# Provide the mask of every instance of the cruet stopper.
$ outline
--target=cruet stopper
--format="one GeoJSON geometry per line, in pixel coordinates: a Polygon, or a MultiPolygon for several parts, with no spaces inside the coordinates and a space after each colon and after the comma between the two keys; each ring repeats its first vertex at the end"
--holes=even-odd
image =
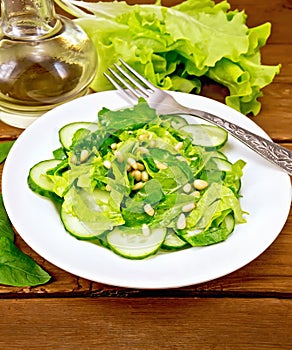
{"type": "Polygon", "coordinates": [[[3,122],[16,127],[25,128],[40,116],[54,107],[88,93],[89,86],[95,74],[97,61],[96,51],[92,42],[82,28],[75,24],[72,20],[56,14],[53,1],[49,0],[1,0],[0,43],[0,117],[3,122]]]}

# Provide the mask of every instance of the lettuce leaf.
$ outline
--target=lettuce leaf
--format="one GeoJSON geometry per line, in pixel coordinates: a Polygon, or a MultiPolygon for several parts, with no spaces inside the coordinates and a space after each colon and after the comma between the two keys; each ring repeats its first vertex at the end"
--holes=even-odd
{"type": "Polygon", "coordinates": [[[196,210],[192,211],[188,218],[187,223],[188,230],[197,229],[209,228],[214,221],[221,215],[225,215],[231,210],[235,218],[235,223],[243,223],[246,221],[243,217],[244,211],[242,211],[239,200],[235,195],[232,190],[223,185],[219,183],[212,183],[208,188],[202,197],[198,202],[196,210]]]}
{"type": "Polygon", "coordinates": [[[225,226],[224,222],[227,216],[232,216],[235,224],[245,223],[246,221],[243,215],[247,213],[241,209],[240,203],[238,199],[231,189],[219,183],[212,183],[205,192],[198,202],[196,207],[187,218],[187,228],[178,233],[182,237],[190,244],[193,246],[203,246],[217,243],[226,240],[230,233],[230,230],[225,226]]]}
{"type": "Polygon", "coordinates": [[[135,128],[138,129],[148,123],[153,124],[158,123],[159,120],[156,113],[155,109],[150,108],[145,100],[141,98],[140,103],[136,104],[133,108],[126,108],[121,110],[117,113],[106,108],[99,111],[98,116],[98,122],[103,128],[112,133],[116,133],[120,130],[122,131],[135,128]]]}
{"type": "Polygon", "coordinates": [[[67,213],[79,219],[84,225],[88,230],[92,230],[98,235],[108,230],[112,230],[114,226],[122,225],[124,221],[119,211],[117,211],[116,207],[112,207],[110,200],[105,206],[105,203],[98,203],[98,201],[92,193],[88,194],[85,190],[76,189],[75,187],[71,187],[64,197],[63,210],[67,213]]]}
{"type": "Polygon", "coordinates": [[[262,97],[262,88],[271,83],[280,70],[280,65],[274,66],[261,65],[260,48],[265,45],[271,30],[271,24],[267,22],[255,28],[249,28],[246,24],[247,15],[243,11],[231,10],[228,1],[222,1],[217,4],[210,0],[188,0],[172,7],[163,7],[160,3],[143,5],[129,5],[123,1],[89,3],[83,1],[55,0],[61,7],[78,18],[74,20],[87,32],[95,45],[98,56],[98,63],[96,75],[91,86],[93,90],[98,91],[113,89],[103,73],[121,57],[155,85],[163,89],[187,92],[200,93],[202,77],[205,76],[228,88],[230,95],[226,97],[226,104],[245,114],[257,115],[260,111],[261,105],[257,98],[262,97]]]}

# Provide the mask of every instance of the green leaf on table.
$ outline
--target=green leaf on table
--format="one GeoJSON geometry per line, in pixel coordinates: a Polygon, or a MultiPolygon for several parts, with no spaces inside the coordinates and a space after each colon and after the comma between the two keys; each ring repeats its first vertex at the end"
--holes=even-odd
{"type": "Polygon", "coordinates": [[[9,239],[13,242],[14,240],[14,232],[10,224],[10,222],[4,207],[2,194],[0,194],[0,237],[5,237],[9,239]]]}
{"type": "Polygon", "coordinates": [[[3,204],[3,199],[0,193],[0,284],[3,284],[13,286],[34,286],[46,283],[50,280],[50,275],[46,272],[31,258],[18,249],[14,243],[14,232],[12,228],[3,204]]]}
{"type": "Polygon", "coordinates": [[[23,287],[28,286],[34,286],[46,283],[50,280],[50,275],[46,272],[31,258],[18,249],[13,242],[9,239],[5,237],[0,237],[0,283],[7,285],[23,287]]]}
{"type": "Polygon", "coordinates": [[[15,141],[7,141],[3,143],[0,143],[0,163],[2,163],[6,158],[9,152],[15,141]]]}

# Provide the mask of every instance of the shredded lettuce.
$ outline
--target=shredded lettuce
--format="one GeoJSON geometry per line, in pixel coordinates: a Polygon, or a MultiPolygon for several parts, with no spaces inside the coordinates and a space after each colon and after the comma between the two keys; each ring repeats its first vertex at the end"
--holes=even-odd
{"type": "Polygon", "coordinates": [[[172,7],[163,7],[160,3],[144,5],[129,5],[123,1],[89,3],[84,1],[55,0],[61,7],[76,17],[75,21],[85,30],[95,44],[98,56],[97,72],[91,87],[96,91],[108,90],[113,88],[103,74],[106,70],[121,58],[127,62],[156,86],[168,90],[176,90],[186,92],[200,93],[203,76],[207,77],[218,83],[227,87],[230,94],[226,98],[226,104],[243,113],[256,115],[260,112],[261,104],[258,99],[263,94],[262,89],[273,81],[274,77],[280,70],[280,64],[275,66],[262,65],[260,50],[266,43],[271,31],[271,24],[268,22],[253,28],[249,28],[246,23],[247,16],[244,11],[231,10],[229,2],[225,1],[215,4],[212,0],[188,0],[172,7]]]}

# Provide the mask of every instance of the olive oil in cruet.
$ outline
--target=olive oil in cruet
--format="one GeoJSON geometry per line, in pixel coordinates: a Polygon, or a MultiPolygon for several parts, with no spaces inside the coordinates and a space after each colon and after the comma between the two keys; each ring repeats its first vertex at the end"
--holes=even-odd
{"type": "Polygon", "coordinates": [[[1,120],[8,124],[21,128],[25,128],[41,115],[54,107],[78,97],[84,95],[88,92],[89,86],[95,74],[97,61],[96,52],[93,44],[85,32],[70,19],[56,15],[53,0],[1,0],[0,53],[0,114],[1,120]]]}

